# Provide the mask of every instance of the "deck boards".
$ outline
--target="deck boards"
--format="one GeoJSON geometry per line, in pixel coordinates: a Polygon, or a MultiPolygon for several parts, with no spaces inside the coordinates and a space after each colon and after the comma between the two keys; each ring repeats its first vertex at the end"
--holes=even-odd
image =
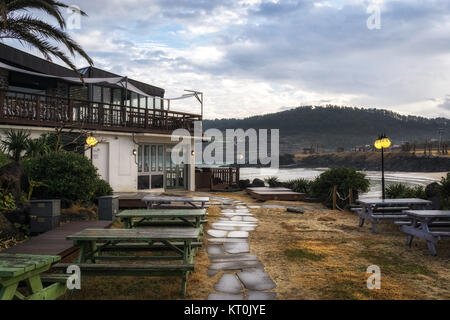
{"type": "Polygon", "coordinates": [[[57,255],[64,257],[73,253],[77,248],[73,246],[73,241],[65,239],[68,236],[74,234],[88,228],[107,228],[111,223],[111,221],[81,221],[79,222],[71,222],[53,230],[30,239],[11,248],[2,251],[1,253],[14,254],[25,254],[48,255],[57,255]]]}
{"type": "Polygon", "coordinates": [[[266,201],[270,200],[291,201],[301,201],[307,198],[307,194],[298,193],[286,188],[275,188],[261,187],[259,188],[247,188],[246,191],[250,196],[257,200],[266,201]]]}

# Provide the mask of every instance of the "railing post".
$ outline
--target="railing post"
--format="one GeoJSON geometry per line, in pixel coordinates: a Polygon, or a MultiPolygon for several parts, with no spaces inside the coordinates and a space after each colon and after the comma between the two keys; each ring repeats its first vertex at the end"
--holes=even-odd
{"type": "Polygon", "coordinates": [[[149,122],[149,112],[147,107],[145,110],[145,128],[148,128],[149,122]]]}
{"type": "Polygon", "coordinates": [[[103,103],[99,103],[98,106],[98,124],[101,125],[104,123],[103,116],[104,118],[104,110],[103,103]]]}
{"type": "Polygon", "coordinates": [[[5,92],[4,90],[0,90],[0,107],[1,113],[0,111],[0,116],[3,118],[5,114],[5,108],[6,104],[5,97],[6,97],[5,92]]]}
{"type": "Polygon", "coordinates": [[[39,96],[38,96],[36,100],[36,119],[37,121],[41,121],[41,100],[39,96]]]}

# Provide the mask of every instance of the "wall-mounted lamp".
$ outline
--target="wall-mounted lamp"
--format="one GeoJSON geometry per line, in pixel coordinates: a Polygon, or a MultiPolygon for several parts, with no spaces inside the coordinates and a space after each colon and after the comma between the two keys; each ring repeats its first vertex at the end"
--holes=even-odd
{"type": "Polygon", "coordinates": [[[135,156],[137,156],[137,150],[135,149],[134,148],[132,154],[135,156]]]}
{"type": "Polygon", "coordinates": [[[194,149],[191,153],[192,156],[195,156],[195,152],[194,149]]]}

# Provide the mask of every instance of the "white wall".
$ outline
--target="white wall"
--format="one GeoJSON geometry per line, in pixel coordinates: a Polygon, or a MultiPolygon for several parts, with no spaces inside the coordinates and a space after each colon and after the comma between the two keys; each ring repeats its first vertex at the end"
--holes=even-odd
{"type": "MultiPolygon", "coordinates": [[[[136,134],[133,138],[133,135],[128,133],[106,132],[93,132],[93,135],[98,139],[100,143],[93,151],[93,163],[98,169],[103,178],[108,181],[115,192],[137,192],[137,180],[138,170],[135,156],[132,151],[139,149],[137,144],[176,144],[171,139],[170,135],[150,134],[136,134]]],[[[15,126],[13,128],[19,130],[26,130],[30,132],[32,138],[37,138],[44,133],[54,132],[54,129],[50,128],[22,127],[15,126]]],[[[190,191],[195,191],[195,165],[189,165],[189,174],[188,178],[190,191]]],[[[5,130],[12,128],[11,126],[0,125],[0,139],[5,130]]],[[[85,153],[86,158],[91,158],[91,152],[88,148],[85,153]]],[[[193,155],[191,163],[194,163],[193,155]]]]}

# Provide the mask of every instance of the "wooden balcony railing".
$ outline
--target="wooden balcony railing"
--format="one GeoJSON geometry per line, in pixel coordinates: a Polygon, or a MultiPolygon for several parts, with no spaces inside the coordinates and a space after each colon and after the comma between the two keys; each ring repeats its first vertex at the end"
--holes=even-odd
{"type": "Polygon", "coordinates": [[[57,97],[4,90],[0,90],[0,123],[52,127],[68,126],[68,127],[92,130],[122,131],[129,132],[156,132],[167,133],[180,128],[193,131],[195,121],[202,121],[201,115],[158,109],[147,109],[114,104],[63,98],[57,97]]]}

